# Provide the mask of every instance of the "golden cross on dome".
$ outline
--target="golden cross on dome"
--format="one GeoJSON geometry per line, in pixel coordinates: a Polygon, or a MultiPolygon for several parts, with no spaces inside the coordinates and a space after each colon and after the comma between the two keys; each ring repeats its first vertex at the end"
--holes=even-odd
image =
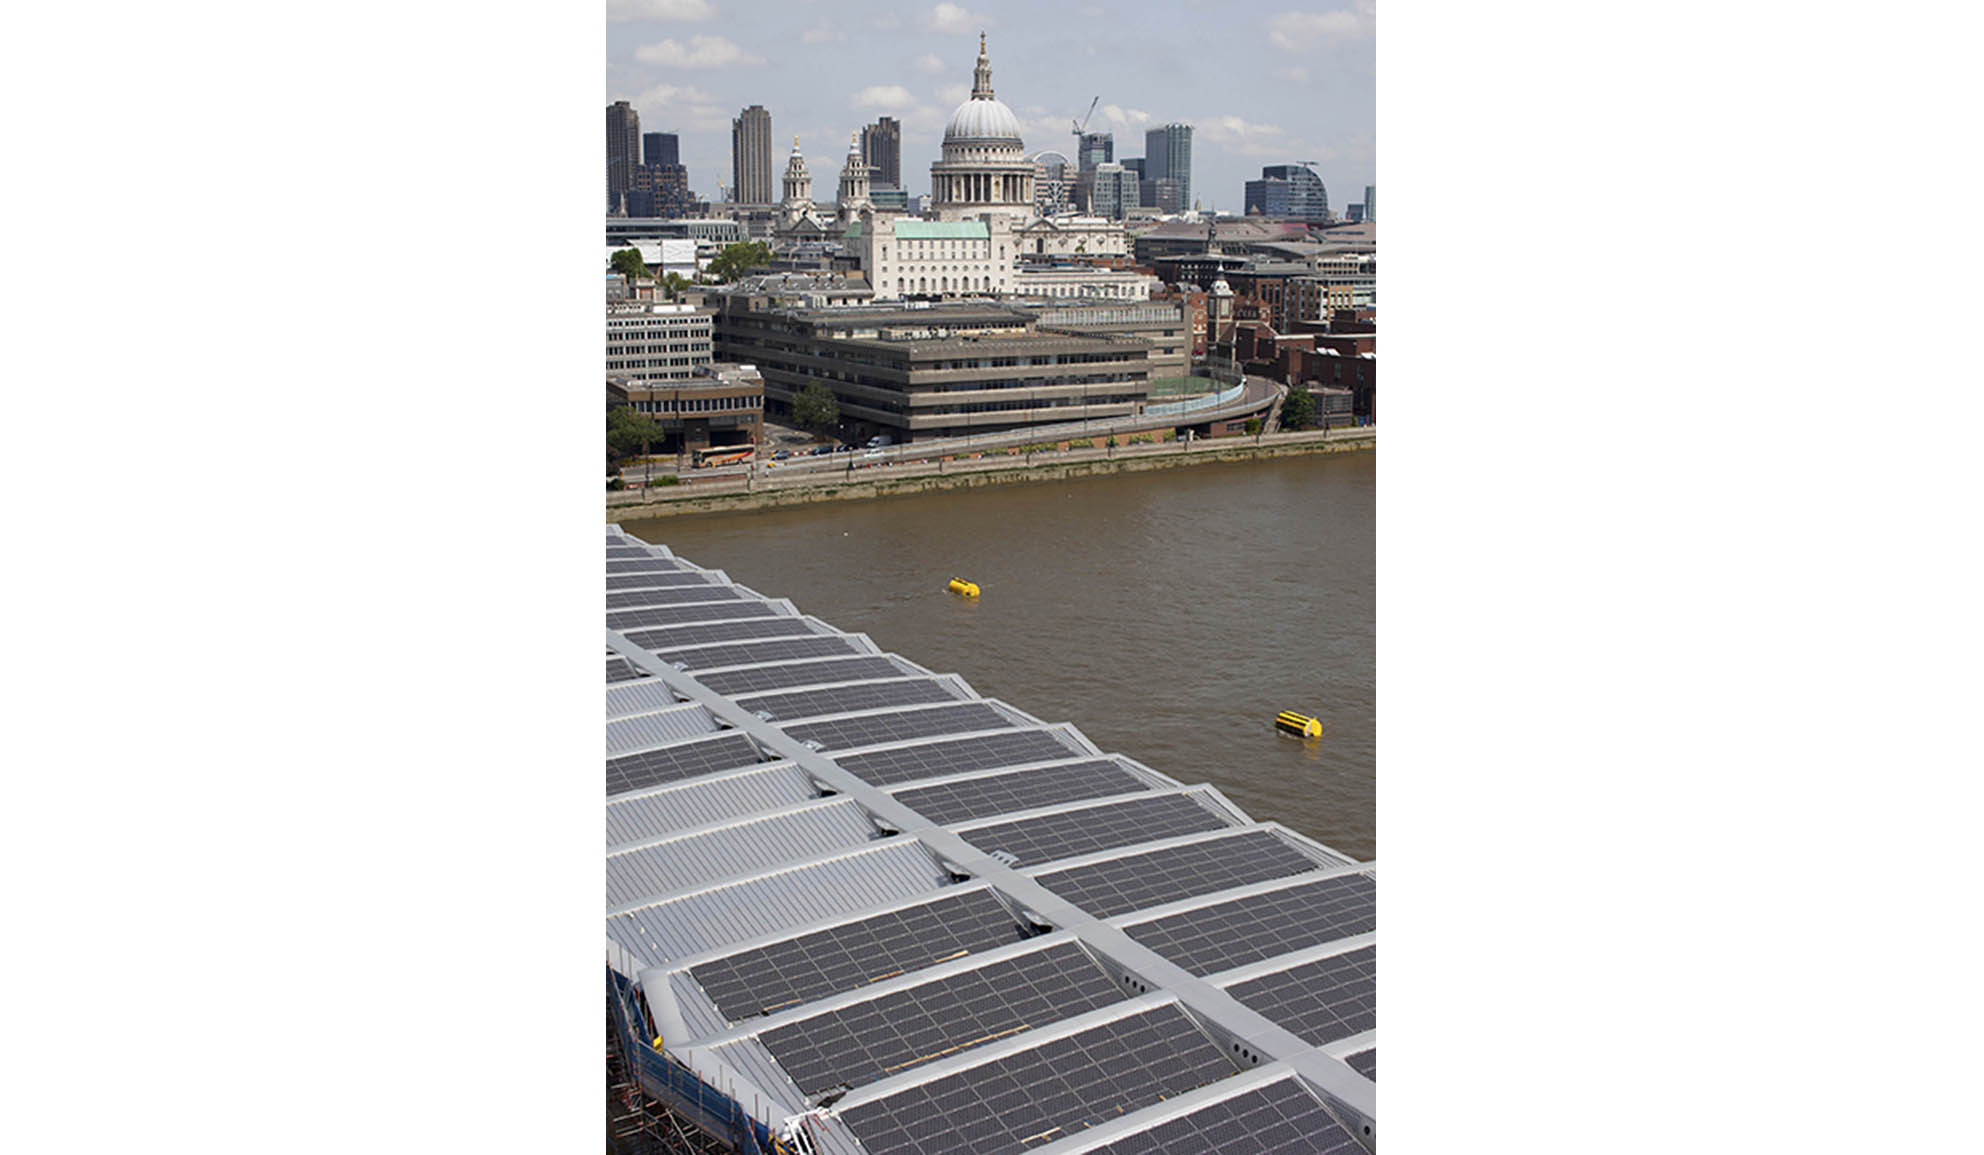
{"type": "Polygon", "coordinates": [[[981,56],[985,54],[986,48],[985,42],[986,38],[985,33],[981,30],[981,47],[980,45],[981,56]]]}

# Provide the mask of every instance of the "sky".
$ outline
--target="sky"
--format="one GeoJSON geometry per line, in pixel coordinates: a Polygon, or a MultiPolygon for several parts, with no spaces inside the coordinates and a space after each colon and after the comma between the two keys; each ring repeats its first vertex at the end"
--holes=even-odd
{"type": "Polygon", "coordinates": [[[1087,130],[1114,132],[1116,159],[1144,155],[1144,130],[1175,120],[1193,124],[1193,196],[1208,208],[1241,212],[1244,181],[1259,178],[1262,165],[1313,162],[1338,213],[1375,182],[1375,0],[1235,5],[1212,0],[1162,0],[1131,4],[1021,0],[887,4],[825,0],[608,0],[606,97],[634,103],[644,132],[676,132],[692,189],[711,201],[731,178],[730,122],[746,105],[761,104],[772,114],[774,171],[782,172],[795,134],[808,163],[815,201],[832,200],[851,133],[887,114],[903,124],[903,181],[912,195],[929,191],[929,165],[939,158],[943,126],[970,90],[980,31],[985,33],[996,95],[1019,116],[1026,153],[1049,148],[1074,157],[1073,123],[1098,99],[1087,130]]]}

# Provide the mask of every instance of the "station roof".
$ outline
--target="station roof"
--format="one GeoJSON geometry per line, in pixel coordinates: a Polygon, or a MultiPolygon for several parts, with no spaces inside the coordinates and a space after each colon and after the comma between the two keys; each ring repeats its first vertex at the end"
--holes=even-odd
{"type": "Polygon", "coordinates": [[[797,1126],[820,1155],[914,1152],[1359,1151],[1375,1142],[1375,868],[1246,813],[1211,785],[1189,785],[1093,744],[1077,729],[981,696],[959,675],[936,673],[612,527],[608,527],[606,932],[609,966],[637,985],[664,1051],[776,1130],[797,1126]]]}

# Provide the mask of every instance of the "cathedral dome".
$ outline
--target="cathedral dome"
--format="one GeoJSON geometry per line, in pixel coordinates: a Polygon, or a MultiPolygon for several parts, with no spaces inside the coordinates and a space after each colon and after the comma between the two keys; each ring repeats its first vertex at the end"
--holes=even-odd
{"type": "Polygon", "coordinates": [[[1016,147],[1021,145],[1020,126],[1016,115],[993,94],[989,61],[981,35],[981,48],[974,72],[974,86],[970,97],[956,109],[946,127],[943,139],[946,144],[957,141],[995,140],[1009,143],[1016,147]]]}

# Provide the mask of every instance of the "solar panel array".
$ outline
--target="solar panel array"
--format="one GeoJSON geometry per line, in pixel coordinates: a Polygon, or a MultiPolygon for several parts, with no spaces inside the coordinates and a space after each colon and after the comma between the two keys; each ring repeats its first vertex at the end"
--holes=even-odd
{"type": "Polygon", "coordinates": [[[1168,795],[1097,806],[958,832],[965,841],[986,852],[1002,850],[1016,856],[1018,866],[1033,865],[1148,841],[1217,829],[1231,825],[1188,795],[1168,795]]]}
{"type": "Polygon", "coordinates": [[[721,603],[745,600],[745,595],[731,588],[702,583],[693,585],[675,585],[667,587],[628,590],[607,593],[607,606],[609,610],[709,602],[721,603]]]}
{"type": "Polygon", "coordinates": [[[1358,1052],[1347,1057],[1346,1062],[1354,1069],[1372,1081],[1376,1082],[1376,1072],[1377,1052],[1376,1047],[1368,1050],[1358,1052]]]}
{"type": "Polygon", "coordinates": [[[1347,1131],[1324,1111],[1319,1102],[1292,1079],[1285,1079],[1218,1101],[1096,1149],[1087,1155],[1148,1155],[1152,1152],[1230,1155],[1361,1155],[1363,1149],[1347,1131]]]}
{"type": "MultiPolygon", "coordinates": [[[[703,645],[666,654],[670,663],[680,663],[693,672],[724,667],[836,655],[846,655],[860,652],[856,644],[844,637],[810,634],[802,637],[787,637],[774,640],[721,645],[703,645]]],[[[737,626],[761,626],[769,623],[745,622],[737,626]]]]}
{"type": "Polygon", "coordinates": [[[648,572],[640,573],[608,575],[607,582],[608,591],[668,587],[695,586],[715,586],[706,575],[693,572],[648,572]]]}
{"type": "Polygon", "coordinates": [[[1029,935],[1000,902],[983,889],[880,914],[731,955],[692,967],[690,973],[728,1021],[735,1022],[847,991],[943,961],[1022,940],[1029,935]]]}
{"type": "Polygon", "coordinates": [[[703,622],[778,616],[782,613],[781,607],[768,602],[753,600],[732,600],[712,603],[653,607],[655,608],[608,611],[608,628],[623,631],[703,622]]]}
{"type": "Polygon", "coordinates": [[[1204,976],[1291,951],[1376,930],[1375,881],[1367,874],[1350,874],[1195,909],[1125,928],[1127,935],[1196,975],[1204,976]]]}
{"type": "Polygon", "coordinates": [[[923,679],[865,683],[745,698],[741,703],[754,712],[766,712],[773,720],[798,719],[888,707],[954,701],[958,698],[949,683],[936,679],[923,679]]]}
{"type": "Polygon", "coordinates": [[[1172,1004],[1116,1020],[843,1110],[840,1116],[871,1155],[969,1151],[977,1155],[1003,1155],[1057,1139],[1235,1073],[1235,1065],[1172,1004]]]}
{"type": "Polygon", "coordinates": [[[704,739],[696,739],[655,750],[608,759],[606,763],[607,796],[755,763],[761,760],[755,746],[742,733],[729,733],[704,739]]]}
{"type": "Polygon", "coordinates": [[[1227,990],[1240,1002],[1274,1020],[1308,1042],[1318,1046],[1376,1028],[1376,947],[1371,946],[1332,956],[1230,986],[1227,990]]]}
{"type": "Polygon", "coordinates": [[[1042,1026],[1121,1001],[1128,993],[1070,941],[993,963],[763,1032],[759,1039],[802,1091],[811,1096],[838,1086],[858,1086],[954,1053],[983,1045],[1032,1026],[1042,1026]]]}
{"type": "Polygon", "coordinates": [[[647,675],[636,669],[621,656],[609,652],[605,660],[606,682],[609,684],[634,680],[647,675]]]}
{"type": "Polygon", "coordinates": [[[914,745],[839,757],[838,764],[871,784],[886,785],[951,774],[1056,759],[1085,753],[1047,731],[1033,730],[914,745]]]}
{"type": "MultiPolygon", "coordinates": [[[[761,619],[732,621],[713,624],[697,624],[625,633],[627,640],[652,651],[663,652],[671,649],[722,642],[807,635],[816,633],[800,619],[787,615],[761,619]]],[[[845,652],[852,652],[852,646],[842,642],[845,652]]]]}
{"type": "Polygon", "coordinates": [[[901,791],[894,795],[901,802],[941,825],[1033,808],[1147,790],[1151,787],[1115,760],[1093,759],[1064,765],[970,779],[901,791]]]}
{"type": "Polygon", "coordinates": [[[814,685],[899,676],[907,672],[894,659],[886,657],[860,657],[854,658],[793,662],[760,668],[717,671],[698,677],[701,682],[716,692],[732,696],[772,691],[788,687],[814,685]]]}
{"type": "Polygon", "coordinates": [[[1318,863],[1268,831],[1253,832],[1134,855],[1038,876],[1041,885],[1101,919],[1181,899],[1316,869],[1318,863]]]}
{"type": "Polygon", "coordinates": [[[1013,722],[993,706],[979,702],[948,707],[828,720],[784,727],[786,733],[800,740],[817,742],[827,750],[882,744],[938,735],[1013,727],[1013,722]]]}
{"type": "Polygon", "coordinates": [[[607,563],[607,573],[611,575],[641,572],[672,572],[681,569],[680,565],[672,560],[654,557],[639,559],[609,559],[607,563]]]}

